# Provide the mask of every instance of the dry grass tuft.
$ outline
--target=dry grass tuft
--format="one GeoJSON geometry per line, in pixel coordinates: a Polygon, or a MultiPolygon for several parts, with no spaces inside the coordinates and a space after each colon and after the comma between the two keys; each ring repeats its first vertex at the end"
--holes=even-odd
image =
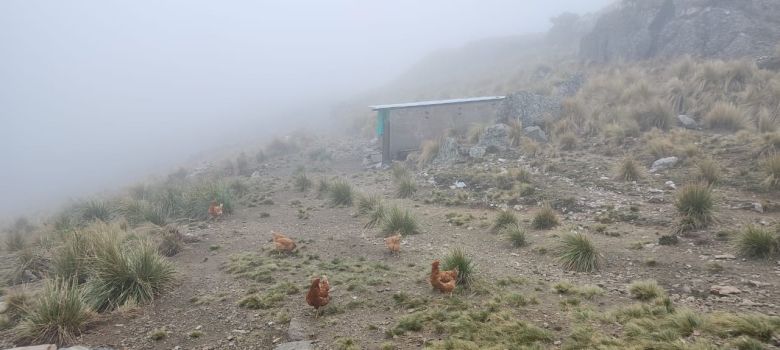
{"type": "Polygon", "coordinates": [[[704,117],[704,122],[707,127],[711,129],[729,131],[737,131],[746,127],[747,119],[742,111],[733,104],[717,102],[704,117]]]}
{"type": "Polygon", "coordinates": [[[625,157],[621,162],[618,169],[617,174],[618,179],[625,181],[637,181],[643,177],[641,167],[636,160],[631,157],[625,157]]]}
{"type": "Polygon", "coordinates": [[[421,168],[431,163],[439,153],[441,142],[440,140],[429,140],[424,142],[421,146],[421,150],[417,165],[421,168]]]}

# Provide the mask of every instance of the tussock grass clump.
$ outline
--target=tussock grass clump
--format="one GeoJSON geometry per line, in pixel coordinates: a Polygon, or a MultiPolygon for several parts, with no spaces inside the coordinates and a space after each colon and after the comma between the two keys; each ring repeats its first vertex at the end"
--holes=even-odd
{"type": "Polygon", "coordinates": [[[683,336],[690,336],[695,330],[699,329],[703,326],[704,322],[700,315],[691,310],[684,309],[686,310],[678,310],[670,315],[667,326],[677,331],[683,336]]]}
{"type": "Polygon", "coordinates": [[[25,248],[26,242],[24,236],[21,232],[9,232],[5,238],[5,247],[8,252],[13,252],[21,250],[25,248]]]}
{"type": "Polygon", "coordinates": [[[721,172],[719,165],[712,159],[708,158],[702,160],[697,163],[698,176],[700,180],[711,186],[716,184],[720,180],[721,172]]]}
{"type": "Polygon", "coordinates": [[[95,199],[85,201],[79,205],[79,211],[82,222],[91,222],[97,220],[105,222],[110,221],[113,216],[115,210],[108,201],[95,199]]]}
{"type": "Polygon", "coordinates": [[[164,339],[167,337],[168,333],[164,328],[156,328],[149,333],[149,338],[154,341],[159,341],[164,339]]]}
{"type": "Polygon", "coordinates": [[[669,157],[678,153],[677,149],[674,145],[669,139],[665,138],[656,137],[649,140],[646,147],[647,152],[655,158],[669,157]]]}
{"type": "Polygon", "coordinates": [[[641,171],[641,167],[635,159],[631,157],[625,157],[621,162],[618,169],[617,174],[618,179],[625,181],[635,181],[641,179],[643,176],[641,171]]]}
{"type": "Polygon", "coordinates": [[[323,198],[330,191],[331,183],[327,178],[323,177],[318,180],[317,187],[316,192],[317,190],[317,198],[323,198]]]}
{"type": "Polygon", "coordinates": [[[157,249],[148,242],[143,240],[136,240],[123,242],[119,235],[107,233],[94,236],[93,247],[95,255],[91,258],[89,278],[85,285],[86,300],[97,310],[110,310],[130,303],[135,304],[142,304],[150,301],[169,287],[174,280],[174,268],[170,263],[158,254],[157,249]]]}
{"type": "Polygon", "coordinates": [[[12,324],[13,323],[20,321],[31,307],[32,302],[32,296],[23,290],[19,291],[13,291],[6,295],[4,299],[7,308],[4,314],[12,324]]]}
{"type": "Polygon", "coordinates": [[[407,176],[409,177],[404,177],[397,180],[398,181],[397,188],[397,196],[400,198],[408,198],[412,196],[417,190],[416,184],[414,180],[411,176],[407,176]]]}
{"type": "Polygon", "coordinates": [[[306,174],[305,172],[300,172],[293,177],[294,188],[300,192],[305,192],[312,187],[313,184],[310,178],[306,174]]]}
{"type": "Polygon", "coordinates": [[[636,281],[630,284],[629,288],[629,292],[633,298],[643,301],[647,301],[652,300],[656,298],[665,296],[666,292],[661,288],[655,280],[639,280],[641,281],[636,281]]]}
{"type": "Polygon", "coordinates": [[[209,218],[208,209],[212,201],[216,201],[223,204],[223,213],[227,215],[232,213],[233,209],[233,195],[228,186],[219,181],[204,181],[190,186],[183,194],[181,213],[187,217],[196,220],[205,220],[209,218]]]}
{"type": "Polygon", "coordinates": [[[441,143],[440,140],[429,140],[424,142],[421,146],[421,150],[417,165],[421,168],[430,163],[434,160],[437,155],[438,155],[441,143]]]}
{"type": "Polygon", "coordinates": [[[711,129],[730,131],[737,131],[745,128],[747,118],[739,108],[732,104],[723,102],[717,102],[704,117],[704,122],[707,127],[711,129]]]}
{"type": "Polygon", "coordinates": [[[780,317],[774,316],[769,316],[757,313],[724,313],[718,312],[707,317],[705,327],[707,330],[725,338],[730,337],[748,336],[764,342],[770,342],[773,336],[777,334],[780,329],[780,317]]]}
{"type": "Polygon", "coordinates": [[[517,120],[512,120],[508,122],[509,129],[508,136],[509,143],[511,147],[516,147],[520,146],[522,141],[524,137],[524,131],[523,126],[521,121],[517,120]]]}
{"type": "Polygon", "coordinates": [[[466,251],[460,248],[455,248],[449,252],[449,254],[443,259],[441,268],[444,270],[451,270],[457,268],[458,270],[458,276],[457,285],[466,287],[467,288],[473,284],[475,277],[475,266],[471,258],[467,256],[466,251]]]}
{"type": "Polygon", "coordinates": [[[353,189],[350,183],[343,179],[338,179],[330,184],[329,189],[330,198],[332,205],[337,206],[351,206],[353,203],[353,189]]]}
{"type": "Polygon", "coordinates": [[[714,201],[710,187],[705,184],[689,184],[678,190],[675,205],[680,217],[680,222],[678,228],[678,232],[684,232],[690,230],[704,228],[714,221],[714,201]]]}
{"type": "Polygon", "coordinates": [[[585,234],[579,233],[569,233],[562,236],[559,244],[558,253],[558,260],[562,263],[564,268],[568,270],[572,270],[580,272],[591,272],[597,270],[600,265],[601,259],[595,246],[585,234]]]}
{"type": "Polygon", "coordinates": [[[655,128],[663,130],[667,130],[674,125],[675,119],[672,108],[668,104],[657,101],[650,103],[641,103],[633,107],[633,109],[629,111],[631,117],[638,123],[641,130],[646,131],[655,128]]]}
{"type": "Polygon", "coordinates": [[[780,189],[780,154],[769,157],[770,158],[766,159],[764,165],[767,177],[764,181],[764,185],[772,189],[780,189]]]}
{"type": "Polygon", "coordinates": [[[476,123],[471,125],[468,129],[466,133],[466,137],[467,141],[471,144],[477,144],[486,127],[487,126],[483,124],[476,123]]]}
{"type": "Polygon", "coordinates": [[[526,231],[520,227],[517,223],[513,223],[505,226],[500,232],[509,239],[514,247],[522,247],[527,245],[526,235],[526,231]]]}
{"type": "Polygon", "coordinates": [[[561,150],[573,150],[577,144],[577,135],[570,131],[562,133],[558,138],[557,136],[557,141],[561,150]]]}
{"type": "Polygon", "coordinates": [[[32,246],[19,251],[16,255],[16,265],[10,276],[10,280],[14,283],[28,282],[25,274],[30,273],[39,278],[45,277],[48,267],[48,260],[45,255],[45,251],[32,246]]]}
{"type": "Polygon", "coordinates": [[[498,232],[514,224],[516,225],[519,221],[513,212],[506,210],[501,210],[496,217],[493,224],[492,228],[494,232],[498,232]]]}
{"type": "Polygon", "coordinates": [[[536,157],[537,155],[541,154],[542,150],[542,146],[537,142],[530,138],[526,137],[521,140],[521,150],[528,156],[532,158],[536,157]]]}
{"type": "Polygon", "coordinates": [[[354,338],[348,337],[341,337],[336,339],[338,340],[335,343],[335,349],[338,350],[358,350],[362,349],[357,340],[352,339],[354,338]]]}
{"type": "Polygon", "coordinates": [[[162,237],[158,245],[157,249],[159,253],[164,256],[170,257],[174,256],[183,250],[184,241],[184,237],[175,229],[167,229],[162,235],[162,237]]]}
{"type": "Polygon", "coordinates": [[[136,226],[145,222],[150,222],[159,226],[165,225],[167,221],[166,215],[161,208],[145,200],[133,199],[129,199],[122,202],[119,206],[118,211],[127,221],[129,225],[136,226]]]}
{"type": "Polygon", "coordinates": [[[54,343],[61,345],[73,343],[92,317],[93,313],[84,300],[83,294],[74,281],[60,280],[49,280],[32,305],[27,311],[17,330],[18,338],[23,342],[36,344],[54,343]]]}
{"type": "Polygon", "coordinates": [[[382,232],[387,236],[399,233],[405,236],[419,233],[419,225],[416,219],[407,208],[403,210],[394,206],[386,214],[383,223],[382,232]]]}
{"type": "MultiPolygon", "coordinates": [[[[69,280],[74,280],[80,283],[86,282],[87,277],[89,260],[93,253],[93,243],[94,237],[91,232],[84,230],[79,230],[71,232],[67,235],[62,245],[55,250],[50,268],[50,272],[54,277],[69,280]]],[[[103,226],[109,227],[104,224],[103,226]]]]}
{"type": "Polygon", "coordinates": [[[387,211],[385,207],[381,203],[374,207],[368,214],[368,220],[364,227],[364,228],[368,229],[384,223],[387,217],[387,211]]]}
{"type": "Polygon", "coordinates": [[[398,180],[406,177],[410,177],[411,175],[409,169],[402,163],[394,163],[391,168],[392,174],[393,179],[398,180]]]}
{"type": "Polygon", "coordinates": [[[752,258],[769,259],[777,254],[780,250],[780,240],[775,232],[751,225],[750,225],[738,236],[737,247],[741,255],[752,258]]]}
{"type": "Polygon", "coordinates": [[[377,207],[381,206],[382,202],[381,196],[377,194],[373,194],[365,195],[362,194],[358,196],[357,205],[358,213],[361,215],[365,215],[370,213],[376,209],[377,207]]]}
{"type": "Polygon", "coordinates": [[[548,204],[546,204],[536,213],[532,221],[532,227],[539,230],[548,229],[559,225],[560,222],[553,208],[548,204]]]}

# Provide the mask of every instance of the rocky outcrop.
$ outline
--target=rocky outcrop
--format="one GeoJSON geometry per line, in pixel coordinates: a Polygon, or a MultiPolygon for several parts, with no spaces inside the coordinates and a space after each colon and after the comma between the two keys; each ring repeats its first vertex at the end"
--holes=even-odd
{"type": "Polygon", "coordinates": [[[545,118],[555,117],[559,115],[561,109],[560,98],[553,96],[549,96],[541,95],[525,91],[521,91],[509,95],[503,100],[498,112],[499,121],[507,122],[514,120],[519,120],[523,126],[529,126],[540,125],[545,118]]]}
{"type": "Polygon", "coordinates": [[[580,43],[580,58],[587,61],[604,62],[673,57],[688,54],[698,57],[721,58],[757,57],[770,54],[780,40],[780,1],[772,0],[623,0],[615,8],[601,15],[590,33],[584,36],[580,43]]]}

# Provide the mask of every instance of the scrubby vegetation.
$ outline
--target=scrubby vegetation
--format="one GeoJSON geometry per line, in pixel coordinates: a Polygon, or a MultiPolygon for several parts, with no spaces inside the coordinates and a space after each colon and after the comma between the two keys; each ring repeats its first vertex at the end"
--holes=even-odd
{"type": "Polygon", "coordinates": [[[532,222],[532,227],[539,230],[552,228],[560,224],[560,222],[554,209],[549,205],[544,205],[535,215],[532,222]]]}
{"type": "Polygon", "coordinates": [[[780,236],[772,230],[765,229],[757,226],[749,225],[738,237],[737,243],[740,254],[747,257],[754,258],[769,259],[780,253],[780,236]]]}
{"type": "Polygon", "coordinates": [[[680,219],[678,226],[678,231],[683,232],[707,227],[714,219],[714,202],[710,186],[703,184],[690,184],[678,190],[675,203],[680,219]]]}
{"type": "Polygon", "coordinates": [[[330,194],[330,198],[332,205],[337,206],[351,206],[353,202],[353,189],[351,184],[345,180],[340,179],[331,183],[328,188],[330,194]]]}
{"type": "Polygon", "coordinates": [[[457,285],[462,286],[467,288],[475,282],[475,266],[471,258],[466,253],[462,248],[456,248],[449,252],[442,261],[441,269],[446,270],[458,269],[458,276],[457,285]]]}
{"type": "Polygon", "coordinates": [[[569,233],[563,235],[560,242],[558,258],[563,265],[565,269],[583,272],[591,272],[597,270],[601,263],[601,258],[595,246],[585,234],[579,233],[569,233]]]}
{"type": "Polygon", "coordinates": [[[53,343],[61,345],[73,343],[76,338],[87,325],[92,317],[93,313],[85,301],[82,291],[73,280],[49,280],[32,305],[24,310],[24,315],[16,331],[20,342],[35,344],[46,343],[53,343]]]}
{"type": "Polygon", "coordinates": [[[405,236],[419,233],[419,225],[417,219],[413,216],[409,210],[405,210],[395,206],[384,212],[383,210],[382,231],[387,236],[397,233],[400,233],[405,236]]]}

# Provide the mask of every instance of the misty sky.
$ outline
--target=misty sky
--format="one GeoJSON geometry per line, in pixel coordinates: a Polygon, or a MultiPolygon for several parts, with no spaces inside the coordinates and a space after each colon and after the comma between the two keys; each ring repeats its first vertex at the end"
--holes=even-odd
{"type": "Polygon", "coordinates": [[[264,141],[268,135],[308,118],[322,119],[328,117],[328,104],[383,84],[429,52],[442,47],[456,47],[474,39],[543,31],[549,27],[549,18],[566,10],[580,14],[597,10],[613,0],[511,0],[289,1],[217,1],[1,0],[0,5],[0,171],[0,217],[17,214],[71,196],[75,197],[139,179],[151,171],[174,168],[179,160],[205,149],[242,140],[264,141]]]}

